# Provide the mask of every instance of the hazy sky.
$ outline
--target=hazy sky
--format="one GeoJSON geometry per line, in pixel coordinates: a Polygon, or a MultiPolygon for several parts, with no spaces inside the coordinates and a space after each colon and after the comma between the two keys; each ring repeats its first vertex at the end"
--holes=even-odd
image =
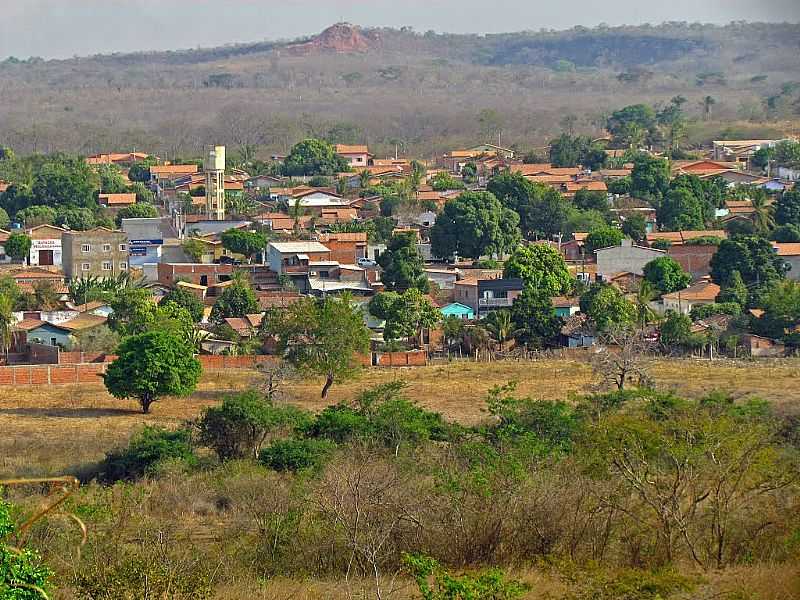
{"type": "Polygon", "coordinates": [[[342,20],[366,26],[411,26],[420,31],[468,32],[483,33],[545,28],[565,29],[577,25],[657,23],[664,21],[694,21],[724,23],[734,20],[800,22],[800,0],[398,0],[0,0],[0,57],[17,56],[65,57],[119,51],[208,47],[229,43],[290,38],[315,33],[335,22],[342,20]]]}

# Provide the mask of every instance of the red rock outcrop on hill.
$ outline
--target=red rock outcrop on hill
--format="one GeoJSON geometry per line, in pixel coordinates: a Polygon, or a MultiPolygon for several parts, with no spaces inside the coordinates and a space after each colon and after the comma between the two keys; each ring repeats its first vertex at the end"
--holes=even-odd
{"type": "Polygon", "coordinates": [[[337,23],[322,32],[307,42],[290,45],[285,50],[289,53],[299,56],[321,53],[361,53],[366,52],[376,47],[380,41],[377,32],[364,32],[358,27],[348,23],[337,23]]]}

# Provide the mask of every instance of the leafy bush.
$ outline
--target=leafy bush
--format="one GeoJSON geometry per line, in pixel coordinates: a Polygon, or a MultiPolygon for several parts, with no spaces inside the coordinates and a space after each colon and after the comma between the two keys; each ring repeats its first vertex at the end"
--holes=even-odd
{"type": "Polygon", "coordinates": [[[259,452],[259,461],[266,466],[277,471],[295,471],[316,470],[320,468],[336,447],[335,443],[329,440],[319,439],[291,439],[276,441],[259,452]]]}
{"type": "Polygon", "coordinates": [[[121,480],[134,480],[154,473],[156,468],[166,460],[175,460],[191,464],[196,461],[191,442],[191,432],[185,429],[169,430],[159,427],[148,426],[132,437],[127,448],[109,452],[100,467],[100,479],[104,482],[111,483],[121,480]]]}
{"type": "Polygon", "coordinates": [[[221,461],[249,456],[256,458],[268,434],[277,428],[295,425],[304,418],[305,413],[293,406],[275,406],[256,392],[251,391],[225,398],[221,405],[207,408],[196,424],[198,431],[198,442],[214,450],[221,461]]]}
{"type": "Polygon", "coordinates": [[[500,569],[492,569],[473,575],[454,576],[449,573],[434,559],[426,556],[405,554],[403,558],[404,565],[414,579],[424,600],[513,600],[522,597],[531,587],[519,581],[507,579],[500,569]]]}
{"type": "Polygon", "coordinates": [[[49,587],[49,580],[52,574],[49,568],[43,565],[38,554],[32,550],[24,549],[12,549],[5,544],[4,540],[15,534],[16,528],[10,514],[11,506],[0,498],[0,597],[4,600],[40,600],[47,597],[46,591],[49,587]]]}
{"type": "Polygon", "coordinates": [[[735,302],[723,302],[721,303],[713,303],[705,305],[694,306],[690,313],[690,318],[693,320],[704,319],[716,315],[724,315],[737,316],[742,313],[742,309],[741,305],[735,302]]]}

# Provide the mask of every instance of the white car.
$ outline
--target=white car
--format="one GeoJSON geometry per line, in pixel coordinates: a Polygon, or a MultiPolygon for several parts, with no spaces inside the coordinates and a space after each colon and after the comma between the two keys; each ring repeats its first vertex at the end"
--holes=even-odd
{"type": "Polygon", "coordinates": [[[375,261],[365,257],[362,257],[357,259],[357,265],[361,267],[374,267],[378,264],[375,261]]]}

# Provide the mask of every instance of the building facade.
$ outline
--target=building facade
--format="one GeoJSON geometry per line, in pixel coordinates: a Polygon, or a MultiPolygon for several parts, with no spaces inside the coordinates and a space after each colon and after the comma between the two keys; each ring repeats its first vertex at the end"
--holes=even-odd
{"type": "Polygon", "coordinates": [[[29,256],[29,265],[34,266],[61,267],[63,262],[62,251],[62,235],[66,230],[53,225],[42,225],[31,228],[26,232],[32,241],[29,256]]]}
{"type": "Polygon", "coordinates": [[[100,227],[85,231],[67,231],[62,234],[63,266],[65,277],[69,280],[90,277],[97,277],[106,278],[115,277],[129,269],[129,255],[127,235],[123,232],[100,227]]]}

